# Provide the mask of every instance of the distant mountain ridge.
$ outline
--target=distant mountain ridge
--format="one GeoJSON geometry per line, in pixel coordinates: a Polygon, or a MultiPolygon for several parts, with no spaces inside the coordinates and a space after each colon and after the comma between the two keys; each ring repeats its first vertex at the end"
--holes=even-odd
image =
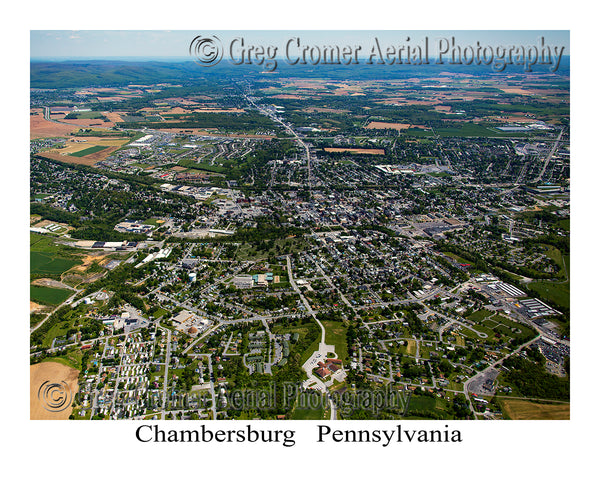
{"type": "MultiPolygon", "coordinates": [[[[157,61],[91,60],[37,61],[30,62],[30,87],[44,89],[91,87],[95,86],[120,86],[135,83],[147,84],[176,82],[181,83],[192,82],[196,79],[227,76],[232,78],[248,76],[265,75],[261,66],[255,65],[233,65],[224,60],[219,64],[208,68],[201,66],[190,60],[173,62],[157,61]]],[[[379,79],[435,76],[448,71],[486,76],[495,73],[490,66],[436,65],[432,59],[431,65],[368,65],[364,64],[352,65],[290,65],[280,60],[277,70],[267,75],[293,77],[313,77],[337,79],[379,79]]],[[[564,56],[556,74],[569,76],[570,57],[564,56]]],[[[503,73],[523,73],[523,66],[507,66],[503,73]]],[[[547,66],[534,66],[532,74],[549,74],[547,66]]]]}

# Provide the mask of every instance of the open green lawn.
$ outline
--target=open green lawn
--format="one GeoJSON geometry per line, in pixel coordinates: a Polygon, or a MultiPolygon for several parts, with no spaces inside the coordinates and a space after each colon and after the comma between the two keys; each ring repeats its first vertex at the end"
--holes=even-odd
{"type": "Polygon", "coordinates": [[[68,155],[76,157],[82,157],[91,154],[96,153],[105,149],[109,147],[96,145],[80,151],[71,153],[68,155]]]}
{"type": "Polygon", "coordinates": [[[43,286],[38,286],[30,285],[30,298],[33,302],[49,305],[59,305],[74,293],[70,290],[52,288],[43,286]]]}
{"type": "Polygon", "coordinates": [[[347,328],[342,322],[326,321],[321,321],[321,322],[325,328],[325,342],[326,344],[335,346],[335,351],[339,359],[345,362],[348,356],[346,337],[347,328]]]}
{"type": "Polygon", "coordinates": [[[297,398],[296,405],[292,414],[291,418],[295,420],[323,420],[325,415],[325,410],[324,406],[326,405],[327,401],[325,397],[315,392],[304,392],[297,398]]]}
{"type": "Polygon", "coordinates": [[[535,335],[535,332],[528,326],[511,320],[503,315],[499,314],[495,314],[494,316],[488,318],[484,321],[484,325],[495,332],[497,332],[510,338],[520,339],[522,341],[535,335]]]}
{"type": "MultiPolygon", "coordinates": [[[[254,259],[273,257],[284,254],[291,254],[302,251],[307,248],[308,243],[303,237],[280,238],[273,242],[273,248],[266,250],[258,250],[256,245],[251,243],[245,242],[240,245],[236,251],[235,255],[235,259],[239,261],[256,260],[254,259]]],[[[287,283],[287,275],[284,273],[273,273],[276,275],[280,274],[282,283],[287,283]]]]}
{"type": "Polygon", "coordinates": [[[559,305],[570,309],[570,288],[569,283],[557,283],[545,281],[540,281],[538,282],[532,282],[528,284],[528,288],[538,293],[543,299],[547,299],[554,302],[559,305]]]}
{"type": "Polygon", "coordinates": [[[407,410],[407,418],[414,416],[417,417],[428,417],[427,412],[430,412],[443,418],[449,418],[449,415],[445,408],[446,403],[443,399],[421,395],[416,395],[412,394],[409,403],[407,410]]]}
{"type": "Polygon", "coordinates": [[[157,227],[163,224],[165,222],[158,223],[158,220],[160,219],[152,218],[152,217],[143,221],[142,223],[146,225],[149,225],[157,227]]]}
{"type": "Polygon", "coordinates": [[[166,314],[168,314],[168,311],[162,308],[159,308],[154,314],[153,316],[158,319],[166,314]]]}
{"type": "Polygon", "coordinates": [[[477,322],[481,321],[487,317],[491,316],[492,312],[488,310],[484,309],[481,309],[472,313],[472,314],[468,316],[468,319],[477,322]]]}
{"type": "Polygon", "coordinates": [[[570,231],[570,219],[566,218],[568,219],[563,219],[558,222],[559,227],[565,230],[570,231]]]}
{"type": "MultiPolygon", "coordinates": [[[[319,333],[319,336],[310,344],[306,350],[302,353],[300,361],[300,365],[303,365],[318,348],[321,339],[321,335],[319,333]]],[[[337,353],[337,348],[336,351],[337,353]]]]}
{"type": "MultiPolygon", "coordinates": [[[[549,245],[543,245],[547,248],[546,254],[549,258],[553,260],[560,268],[558,275],[558,277],[566,278],[565,270],[563,262],[563,256],[560,251],[556,247],[549,245]]],[[[566,258],[565,261],[566,263],[566,258]]]]}
{"type": "Polygon", "coordinates": [[[178,162],[178,165],[191,169],[206,171],[216,173],[225,173],[229,170],[225,166],[217,165],[212,165],[208,163],[202,163],[204,162],[199,163],[194,160],[187,159],[183,159],[178,162]]]}

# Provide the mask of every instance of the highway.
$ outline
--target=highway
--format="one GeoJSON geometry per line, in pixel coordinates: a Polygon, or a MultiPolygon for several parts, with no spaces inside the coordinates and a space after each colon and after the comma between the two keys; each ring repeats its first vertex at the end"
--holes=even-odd
{"type": "Polygon", "coordinates": [[[545,172],[550,161],[556,152],[558,148],[564,129],[562,127],[557,138],[553,146],[545,160],[544,164],[541,171],[538,176],[534,179],[534,182],[539,182],[542,178],[545,173],[545,172]]]}
{"type": "Polygon", "coordinates": [[[310,151],[308,146],[303,140],[297,132],[292,128],[290,124],[286,124],[273,113],[268,111],[265,109],[260,107],[252,100],[246,95],[244,95],[245,99],[256,108],[263,114],[267,116],[274,121],[280,124],[284,127],[287,132],[294,136],[297,142],[302,146],[305,151],[306,158],[307,172],[307,185],[310,191],[312,185],[311,168],[311,164],[310,151]]]}

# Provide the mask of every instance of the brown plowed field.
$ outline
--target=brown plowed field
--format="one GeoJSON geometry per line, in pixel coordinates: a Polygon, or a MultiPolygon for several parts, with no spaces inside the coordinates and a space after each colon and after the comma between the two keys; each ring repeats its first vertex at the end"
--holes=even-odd
{"type": "Polygon", "coordinates": [[[33,139],[38,138],[61,137],[66,137],[71,133],[77,131],[80,127],[55,123],[44,119],[43,109],[32,109],[30,117],[30,138],[33,139]]]}
{"type": "Polygon", "coordinates": [[[376,121],[372,121],[364,128],[371,129],[394,129],[398,131],[405,130],[410,128],[411,124],[397,123],[392,123],[376,121]]]}
{"type": "Polygon", "coordinates": [[[56,151],[43,152],[39,154],[40,156],[56,160],[65,163],[79,164],[83,165],[92,166],[108,157],[112,153],[120,147],[115,146],[113,147],[109,147],[101,151],[87,155],[83,157],[78,157],[59,153],[56,151]]]}
{"type": "Polygon", "coordinates": [[[75,369],[59,363],[53,362],[45,362],[30,366],[30,420],[63,420],[68,419],[72,411],[72,400],[78,389],[78,379],[79,371],[75,369]],[[61,411],[56,411],[51,407],[60,403],[63,398],[67,400],[70,399],[68,407],[61,411]],[[62,390],[55,388],[50,388],[46,389],[43,385],[57,384],[62,385],[62,381],[68,385],[62,390]],[[47,392],[47,395],[41,395],[40,392],[47,392]]]}
{"type": "Polygon", "coordinates": [[[351,148],[332,148],[328,147],[323,149],[328,152],[344,152],[360,154],[382,155],[386,154],[384,149],[373,149],[351,148]]]}

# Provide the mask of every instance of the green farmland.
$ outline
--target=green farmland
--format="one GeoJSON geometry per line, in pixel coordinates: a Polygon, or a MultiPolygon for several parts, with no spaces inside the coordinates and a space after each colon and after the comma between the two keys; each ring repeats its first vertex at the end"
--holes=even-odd
{"type": "Polygon", "coordinates": [[[81,262],[67,259],[56,255],[52,255],[45,253],[32,251],[30,254],[30,274],[48,274],[50,275],[55,274],[59,275],[81,262]]]}
{"type": "Polygon", "coordinates": [[[30,285],[30,300],[31,300],[37,303],[49,305],[58,305],[65,301],[74,292],[64,289],[59,289],[41,286],[30,285]]]}
{"type": "Polygon", "coordinates": [[[473,123],[466,123],[458,127],[446,127],[436,128],[435,131],[410,128],[402,132],[406,135],[425,137],[429,137],[437,135],[441,137],[519,137],[526,136],[528,133],[520,132],[506,132],[486,127],[482,125],[473,123]]]}
{"type": "Polygon", "coordinates": [[[33,233],[30,233],[30,275],[59,275],[82,262],[74,254],[79,253],[75,249],[62,245],[54,243],[53,239],[49,237],[33,233]]]}
{"type": "Polygon", "coordinates": [[[77,157],[81,157],[101,151],[109,147],[104,146],[101,146],[97,145],[97,146],[90,147],[86,149],[68,154],[71,156],[77,157]]]}

